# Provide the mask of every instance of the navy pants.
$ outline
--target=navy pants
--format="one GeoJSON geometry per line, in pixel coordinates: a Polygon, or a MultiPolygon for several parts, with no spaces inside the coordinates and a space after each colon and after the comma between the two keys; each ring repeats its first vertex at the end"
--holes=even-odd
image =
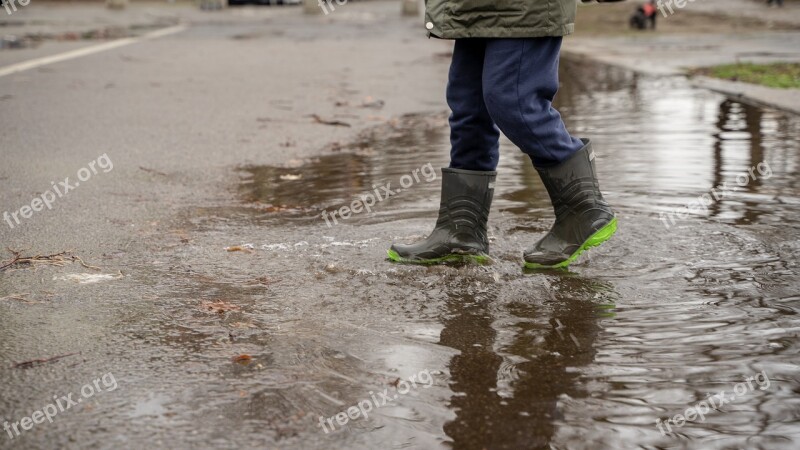
{"type": "Polygon", "coordinates": [[[447,89],[447,101],[452,113],[450,117],[451,135],[451,168],[485,171],[495,171],[499,158],[499,130],[532,159],[534,165],[538,167],[554,166],[567,159],[584,145],[568,133],[559,113],[551,105],[558,88],[558,63],[562,37],[542,37],[523,39],[457,39],[455,44],[447,89]]]}

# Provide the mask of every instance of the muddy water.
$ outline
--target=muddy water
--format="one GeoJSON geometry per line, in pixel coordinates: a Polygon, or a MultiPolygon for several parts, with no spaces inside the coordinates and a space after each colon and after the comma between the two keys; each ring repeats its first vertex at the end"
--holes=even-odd
{"type": "MultiPolygon", "coordinates": [[[[420,267],[387,263],[384,253],[393,240],[414,241],[432,229],[438,202],[439,179],[428,183],[423,175],[403,189],[400,178],[421,168],[447,165],[446,115],[410,115],[375,128],[351,144],[313,160],[293,162],[284,167],[242,167],[230,201],[213,201],[181,211],[169,236],[152,236],[151,253],[140,255],[112,293],[88,286],[71,294],[107,296],[103,314],[63,318],[83,325],[87,350],[104,356],[105,367],[79,365],[67,375],[57,371],[73,363],[9,373],[10,385],[30,385],[34,389],[3,390],[4,402],[28,406],[32,391],[61,393],[111,369],[125,396],[107,395],[79,414],[26,437],[28,442],[71,447],[209,446],[220,448],[532,448],[625,449],[629,448],[794,449],[800,444],[799,306],[800,203],[798,179],[800,119],[746,105],[688,87],[684,79],[643,78],[621,70],[563,62],[558,106],[574,134],[594,139],[603,190],[619,215],[621,229],[612,241],[582,257],[569,271],[535,272],[521,270],[521,251],[549,227],[552,217],[546,194],[528,160],[505,141],[490,224],[492,265],[420,267]],[[655,420],[671,417],[723,390],[732,399],[737,384],[757,374],[736,398],[662,436],[655,420]],[[386,185],[399,193],[329,227],[321,216],[386,185]],[[726,182],[731,189],[711,204],[670,221],[662,219],[726,182]],[[331,417],[362,402],[372,410],[342,427],[331,417]],[[244,353],[251,358],[237,363],[231,358],[244,353]],[[413,376],[417,385],[399,383],[413,376]]],[[[3,328],[11,340],[25,322],[3,328]]]]}

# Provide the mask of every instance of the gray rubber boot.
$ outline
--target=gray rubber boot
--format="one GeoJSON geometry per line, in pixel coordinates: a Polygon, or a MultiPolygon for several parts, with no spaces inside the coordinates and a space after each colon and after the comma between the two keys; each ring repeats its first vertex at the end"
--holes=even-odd
{"type": "Polygon", "coordinates": [[[393,244],[388,251],[388,256],[392,261],[422,264],[433,264],[442,262],[470,260],[480,263],[488,261],[488,251],[487,222],[494,190],[496,172],[442,168],[442,185],[439,215],[435,228],[428,238],[413,244],[393,244]]]}
{"type": "Polygon", "coordinates": [[[616,217],[600,191],[594,163],[595,156],[589,139],[584,139],[584,147],[571,157],[557,166],[537,169],[551,199],[556,217],[555,223],[549,232],[532,247],[524,252],[525,268],[553,268],[566,267],[578,258],[583,251],[601,244],[607,240],[615,233],[617,225],[616,217]]]}

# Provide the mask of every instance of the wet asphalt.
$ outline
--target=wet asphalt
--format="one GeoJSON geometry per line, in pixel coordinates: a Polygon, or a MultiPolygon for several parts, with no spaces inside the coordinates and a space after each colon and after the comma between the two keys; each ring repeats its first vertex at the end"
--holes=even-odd
{"type": "Polygon", "coordinates": [[[535,170],[517,149],[505,140],[490,225],[492,264],[420,267],[388,263],[384,252],[394,240],[411,241],[430,232],[436,217],[440,173],[427,170],[447,165],[448,128],[443,93],[449,44],[420,37],[416,21],[396,19],[385,6],[343,12],[339,19],[304,19],[288,9],[275,16],[197,23],[176,35],[0,78],[0,206],[14,212],[68,176],[73,184],[83,167],[93,173],[87,180],[13,228],[0,221],[0,243],[31,256],[71,251],[85,262],[15,268],[0,273],[0,420],[15,423],[39,410],[57,413],[17,435],[0,429],[0,448],[451,448],[467,449],[590,448],[793,449],[800,440],[798,421],[799,243],[798,118],[694,88],[682,77],[643,76],[614,67],[564,60],[557,106],[574,135],[593,138],[602,188],[621,220],[618,235],[564,271],[524,271],[520,253],[550,227],[553,212],[535,170]],[[400,187],[417,170],[420,178],[366,211],[330,225],[321,217],[382,186],[400,187]],[[657,424],[700,404],[723,390],[730,401],[663,434],[657,424]]]}

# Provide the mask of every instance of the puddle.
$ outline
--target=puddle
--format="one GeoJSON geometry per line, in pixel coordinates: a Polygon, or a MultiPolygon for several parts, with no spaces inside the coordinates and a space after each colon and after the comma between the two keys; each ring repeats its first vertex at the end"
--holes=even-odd
{"type": "MultiPolygon", "coordinates": [[[[736,407],[684,425],[678,432],[697,447],[716,448],[756,445],[790,448],[796,442],[797,418],[785,408],[795,400],[797,366],[798,250],[800,204],[797,184],[800,119],[692,89],[682,78],[647,78],[612,68],[563,62],[563,85],[558,105],[574,134],[594,137],[603,188],[620,217],[621,229],[610,245],[595,250],[566,273],[523,273],[519,268],[520,251],[549,227],[551,215],[546,193],[526,158],[505,140],[490,226],[495,263],[487,267],[406,267],[383,262],[383,252],[394,239],[413,240],[431,230],[438,205],[439,183],[419,183],[334,227],[327,227],[319,214],[340,208],[381,183],[393,182],[423,164],[446,166],[448,129],[445,116],[408,116],[397,125],[378,128],[342,151],[290,167],[243,167],[239,196],[250,212],[238,217],[242,234],[281,238],[281,243],[255,243],[266,258],[277,257],[294,276],[280,288],[319,300],[292,329],[301,330],[306,319],[337,317],[336,321],[312,327],[320,336],[347,334],[343,320],[367,341],[340,340],[324,344],[358,357],[346,381],[328,380],[326,394],[368,385],[377,366],[405,373],[420,367],[445,370],[446,382],[441,391],[407,405],[409,411],[364,425],[353,425],[348,435],[327,439],[375,443],[397,436],[403,442],[450,442],[457,448],[621,448],[665,446],[675,439],[661,435],[655,421],[683,412],[709,393],[728,388],[764,369],[777,383],[737,399],[736,407]],[[686,206],[725,182],[735,187],[702,210],[686,206]],[[326,247],[324,236],[365,243],[364,248],[326,247]],[[689,212],[665,228],[662,213],[689,212]],[[444,355],[454,352],[443,367],[432,363],[444,355]],[[308,243],[302,248],[293,247],[291,236],[308,243]],[[770,171],[757,172],[760,163],[768,163],[770,171]],[[737,177],[751,173],[746,183],[737,183],[737,177]]],[[[320,414],[336,412],[336,406],[322,399],[320,414]]]]}
{"type": "Polygon", "coordinates": [[[446,154],[441,153],[441,141],[447,137],[446,115],[431,116],[409,115],[396,120],[386,127],[368,132],[358,141],[333,154],[315,158],[299,166],[285,167],[253,166],[240,168],[243,179],[238,194],[253,210],[255,219],[282,221],[292,219],[310,223],[318,220],[324,223],[321,216],[323,211],[334,211],[366,195],[372,195],[376,202],[371,211],[351,220],[385,220],[399,213],[407,216],[417,212],[425,212],[438,193],[440,174],[438,168],[446,164],[446,154]],[[385,187],[393,193],[404,183],[410,183],[409,187],[398,194],[386,194],[385,187]]]}

